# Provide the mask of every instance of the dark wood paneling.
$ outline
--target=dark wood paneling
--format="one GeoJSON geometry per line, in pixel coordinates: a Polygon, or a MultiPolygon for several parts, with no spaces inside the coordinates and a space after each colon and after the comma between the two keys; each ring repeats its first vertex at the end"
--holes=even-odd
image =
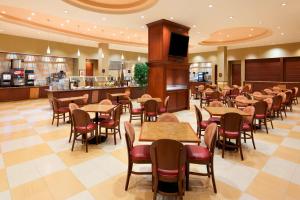
{"type": "Polygon", "coordinates": [[[86,76],[93,76],[93,63],[89,61],[87,61],[86,64],[86,76]]]}
{"type": "Polygon", "coordinates": [[[281,59],[279,58],[272,58],[270,59],[264,59],[246,60],[245,63],[245,80],[248,81],[283,81],[283,67],[281,63],[281,59]]]}
{"type": "Polygon", "coordinates": [[[50,86],[41,86],[39,89],[39,98],[47,98],[47,93],[46,89],[50,88],[48,87],[50,86]]]}
{"type": "Polygon", "coordinates": [[[189,103],[188,90],[186,89],[182,89],[184,90],[179,90],[169,91],[167,92],[167,96],[170,96],[169,105],[169,112],[174,112],[186,109],[189,109],[189,103]]]}
{"type": "Polygon", "coordinates": [[[1,102],[10,101],[26,100],[30,98],[30,88],[28,87],[23,87],[19,88],[1,88],[0,91],[0,100],[1,102]]]}
{"type": "Polygon", "coordinates": [[[234,85],[241,85],[241,64],[233,64],[235,63],[231,64],[231,76],[232,80],[231,84],[234,85]]]}
{"type": "Polygon", "coordinates": [[[284,58],[285,77],[285,80],[288,82],[294,82],[300,81],[300,58],[298,57],[294,57],[296,58],[284,58]]]}

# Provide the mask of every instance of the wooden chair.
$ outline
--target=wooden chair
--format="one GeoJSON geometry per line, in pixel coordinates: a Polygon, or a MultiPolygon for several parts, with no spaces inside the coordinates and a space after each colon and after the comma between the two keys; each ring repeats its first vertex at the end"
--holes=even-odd
{"type": "Polygon", "coordinates": [[[281,120],[283,120],[282,111],[282,96],[278,95],[277,95],[273,97],[273,102],[271,110],[273,116],[275,117],[275,114],[278,118],[280,114],[281,120]]]}
{"type": "Polygon", "coordinates": [[[179,124],[179,119],[176,117],[177,116],[171,113],[165,113],[163,114],[159,117],[157,121],[160,122],[178,122],[179,124]]]}
{"type": "Polygon", "coordinates": [[[54,98],[51,100],[52,104],[53,115],[52,120],[52,126],[53,124],[55,119],[57,120],[57,124],[55,125],[59,126],[59,122],[60,118],[61,120],[62,118],[65,123],[67,117],[71,118],[70,117],[70,115],[68,116],[65,115],[68,113],[69,113],[69,109],[67,105],[64,105],[61,103],[55,98],[54,98]]]}
{"type": "Polygon", "coordinates": [[[246,142],[246,140],[251,138],[254,149],[256,149],[255,144],[253,130],[254,130],[253,123],[255,110],[254,106],[248,106],[243,109],[244,112],[249,114],[249,116],[244,116],[243,119],[242,129],[243,133],[242,139],[244,139],[245,144],[246,142]],[[248,133],[249,132],[251,133],[248,133]]]}
{"type": "Polygon", "coordinates": [[[246,97],[242,95],[238,95],[235,99],[235,103],[236,107],[240,109],[244,108],[248,106],[249,105],[241,102],[249,99],[246,98],[248,97],[246,97]]]}
{"type": "Polygon", "coordinates": [[[200,107],[201,109],[203,104],[208,104],[209,95],[214,92],[211,88],[206,88],[208,89],[205,89],[202,93],[200,97],[200,107]]]}
{"type": "Polygon", "coordinates": [[[209,125],[210,121],[204,121],[202,115],[202,114],[199,108],[195,105],[194,104],[195,110],[195,111],[197,122],[197,134],[200,139],[201,142],[201,136],[205,136],[202,134],[202,130],[203,132],[207,127],[209,125]]]}
{"type": "Polygon", "coordinates": [[[283,104],[285,107],[285,109],[289,108],[292,113],[293,109],[292,107],[293,105],[293,95],[291,91],[287,91],[286,93],[285,91],[286,96],[286,100],[287,101],[283,102],[283,104]]]}
{"type": "Polygon", "coordinates": [[[207,96],[207,100],[206,101],[207,105],[214,101],[219,101],[222,99],[220,98],[221,96],[220,92],[216,91],[215,91],[211,93],[208,93],[207,96]]]}
{"type": "Polygon", "coordinates": [[[71,116],[70,119],[71,128],[70,130],[69,143],[71,142],[72,136],[74,132],[74,124],[72,116],[73,112],[75,109],[79,109],[79,106],[78,105],[74,103],[70,103],[69,105],[70,115],[71,116]]]}
{"type": "Polygon", "coordinates": [[[122,107],[125,112],[126,112],[127,108],[128,108],[129,111],[130,101],[131,103],[130,94],[131,94],[130,89],[126,89],[124,93],[127,95],[119,98],[121,99],[119,101],[121,105],[122,103],[122,107]]]}
{"type": "Polygon", "coordinates": [[[226,101],[227,107],[235,107],[235,105],[233,101],[228,97],[227,97],[225,101],[226,101]]]}
{"type": "MultiPolygon", "coordinates": [[[[263,101],[259,101],[254,104],[255,110],[255,112],[254,119],[259,121],[259,123],[260,127],[262,122],[263,123],[266,129],[266,130],[268,134],[267,117],[267,109],[268,107],[267,102],[263,101]]],[[[271,119],[270,123],[271,121],[272,128],[273,126],[272,120],[271,119]]]]}
{"type": "Polygon", "coordinates": [[[235,99],[239,94],[240,96],[240,92],[239,88],[236,87],[234,88],[230,91],[230,95],[228,96],[232,99],[235,99]]]}
{"type": "Polygon", "coordinates": [[[185,186],[184,188],[185,174],[186,154],[186,150],[183,144],[177,141],[173,140],[165,139],[161,139],[163,140],[158,140],[152,143],[150,147],[150,154],[152,166],[152,183],[154,195],[152,199],[156,200],[157,193],[168,196],[179,196],[182,200],[184,194],[185,186]],[[178,192],[171,193],[160,190],[159,186],[159,182],[170,183],[177,183],[178,188],[178,192]]]}
{"type": "Polygon", "coordinates": [[[224,154],[225,150],[226,147],[230,147],[232,148],[239,149],[240,151],[241,160],[243,160],[242,146],[241,143],[241,133],[242,121],[242,117],[240,114],[236,113],[227,113],[221,117],[221,126],[219,129],[219,142],[222,147],[222,158],[224,158],[224,154]],[[227,143],[227,139],[232,140],[232,139],[237,141],[236,142],[235,144],[231,144],[227,143]],[[221,135],[222,139],[220,141],[220,137],[221,135]]]}
{"type": "Polygon", "coordinates": [[[284,111],[285,117],[287,117],[286,112],[286,106],[284,105],[286,101],[286,93],[282,92],[278,93],[278,95],[282,97],[281,110],[283,113],[284,111]]]}
{"type": "Polygon", "coordinates": [[[124,125],[125,131],[125,135],[127,147],[128,159],[128,164],[127,177],[125,186],[125,190],[127,191],[131,174],[141,175],[152,174],[151,172],[138,172],[132,171],[133,164],[149,164],[151,163],[150,154],[150,145],[138,145],[134,146],[135,136],[135,132],[133,127],[130,122],[125,122],[124,125]]]}
{"type": "Polygon", "coordinates": [[[142,125],[143,121],[143,110],[140,108],[134,108],[132,103],[130,100],[129,108],[130,118],[129,122],[130,120],[130,124],[132,120],[140,120],[142,125]]]}
{"type": "Polygon", "coordinates": [[[299,91],[298,87],[294,87],[293,90],[294,90],[293,94],[292,101],[295,105],[298,104],[298,97],[297,99],[298,95],[298,89],[299,91]]]}
{"type": "MultiPolygon", "coordinates": [[[[213,101],[211,102],[210,102],[209,106],[212,107],[224,107],[223,103],[219,101],[213,101]]],[[[210,122],[214,122],[218,124],[220,123],[220,117],[218,116],[213,116],[211,115],[209,119],[210,122]]]]}
{"type": "Polygon", "coordinates": [[[155,121],[157,120],[158,112],[158,104],[156,100],[150,99],[151,100],[147,100],[144,105],[144,121],[155,121]]]}
{"type": "Polygon", "coordinates": [[[144,94],[140,97],[143,98],[151,98],[153,97],[149,94],[144,94]]]}
{"type": "Polygon", "coordinates": [[[167,113],[168,112],[168,108],[169,98],[171,97],[167,96],[164,101],[163,107],[162,105],[159,109],[159,114],[167,113]]]}
{"type": "Polygon", "coordinates": [[[114,143],[116,146],[116,133],[117,135],[118,133],[121,140],[120,123],[120,119],[122,110],[122,106],[121,105],[117,105],[114,109],[112,119],[106,119],[100,122],[99,127],[100,133],[101,135],[101,128],[105,128],[105,133],[107,138],[108,134],[108,129],[110,129],[112,134],[113,134],[114,138],[114,143]]]}
{"type": "Polygon", "coordinates": [[[72,116],[74,125],[74,134],[72,148],[71,150],[73,151],[76,139],[77,140],[82,141],[86,146],[86,152],[88,152],[88,142],[95,137],[97,138],[96,140],[96,144],[98,144],[98,140],[97,142],[98,136],[98,131],[97,124],[93,123],[93,122],[90,118],[89,114],[88,113],[84,111],[79,109],[74,109],[73,112],[72,116]],[[77,138],[81,136],[81,140],[77,138]],[[90,136],[88,135],[90,132],[90,136]]]}
{"type": "MultiPolygon", "coordinates": [[[[112,115],[111,113],[100,113],[99,117],[100,121],[107,119],[110,119],[112,115]]],[[[99,104],[102,105],[113,105],[112,101],[109,99],[104,99],[100,101],[99,104]]]]}
{"type": "Polygon", "coordinates": [[[189,188],[189,176],[190,174],[202,176],[206,176],[210,177],[210,175],[212,176],[212,180],[214,192],[217,193],[217,191],[214,174],[214,166],[213,162],[214,158],[214,152],[216,140],[217,132],[217,124],[215,123],[210,123],[205,130],[204,139],[206,147],[194,145],[186,145],[187,156],[186,173],[186,190],[190,189],[189,188]],[[207,171],[207,173],[192,172],[188,169],[190,169],[190,164],[193,164],[206,165],[207,171]]]}

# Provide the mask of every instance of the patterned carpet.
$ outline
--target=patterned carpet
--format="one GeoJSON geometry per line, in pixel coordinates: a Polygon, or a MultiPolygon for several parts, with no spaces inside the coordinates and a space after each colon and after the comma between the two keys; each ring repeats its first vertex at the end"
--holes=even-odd
{"type": "MultiPolygon", "coordinates": [[[[64,199],[81,200],[102,199],[106,200],[121,199],[132,199],[137,200],[152,199],[151,182],[151,176],[140,176],[132,175],[128,192],[124,191],[127,167],[127,153],[122,122],[122,138],[117,140],[117,146],[113,145],[113,140],[111,136],[105,143],[98,145],[89,145],[89,154],[85,152],[80,142],[76,143],[74,152],[70,151],[71,145],[68,141],[70,125],[61,123],[59,127],[51,126],[51,111],[47,99],[37,100],[4,103],[0,103],[0,196],[0,200],[13,199],[33,199],[42,200],[53,199],[57,200],[64,199]]],[[[216,149],[215,158],[215,170],[218,193],[214,195],[210,179],[206,177],[191,176],[191,190],[185,193],[184,199],[233,199],[252,200],[256,199],[269,200],[295,200],[300,198],[300,105],[294,107],[294,111],[287,113],[288,117],[283,120],[275,120],[273,129],[267,135],[264,129],[255,133],[256,150],[254,150],[251,141],[243,143],[244,161],[240,160],[239,152],[225,152],[225,160],[220,157],[221,150],[216,149]]],[[[188,122],[196,129],[196,121],[194,110],[176,112],[180,120],[188,122]]],[[[141,165],[136,170],[151,170],[149,165],[141,165]]],[[[137,120],[134,124],[137,135],[140,130],[140,125],[137,120]]],[[[206,169],[198,166],[191,166],[195,170],[202,171],[206,169]]],[[[123,121],[130,119],[127,113],[121,116],[123,121]]],[[[208,114],[203,110],[204,119],[208,119],[208,114]]],[[[171,199],[160,196],[159,199],[171,199]]],[[[198,103],[194,100],[191,104],[198,103]]]]}

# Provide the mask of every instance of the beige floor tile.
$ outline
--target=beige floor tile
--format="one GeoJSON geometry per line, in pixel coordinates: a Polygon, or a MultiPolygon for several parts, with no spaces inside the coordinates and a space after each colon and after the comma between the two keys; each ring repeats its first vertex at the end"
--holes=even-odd
{"type": "Polygon", "coordinates": [[[46,182],[41,178],[38,179],[19,186],[11,190],[12,198],[12,199],[17,200],[52,200],[54,199],[51,194],[48,187],[46,182]]]}
{"type": "Polygon", "coordinates": [[[53,152],[50,147],[46,144],[40,144],[34,146],[17,150],[9,152],[3,154],[4,164],[5,162],[6,167],[10,166],[23,162],[30,160],[46,155],[53,153],[53,152]]]}
{"type": "Polygon", "coordinates": [[[284,121],[285,120],[279,122],[275,122],[273,123],[274,127],[274,128],[289,129],[293,128],[293,125],[289,124],[285,124],[284,121]]]}
{"type": "Polygon", "coordinates": [[[41,135],[42,138],[46,141],[58,140],[59,139],[65,138],[69,139],[69,134],[70,134],[67,130],[66,132],[63,128],[63,130],[55,131],[55,130],[48,133],[42,134],[41,135]]]}
{"type": "Polygon", "coordinates": [[[44,179],[46,183],[48,188],[55,200],[63,200],[67,198],[85,190],[84,186],[80,183],[78,179],[68,170],[63,170],[47,176],[42,179],[44,179]]]}
{"type": "Polygon", "coordinates": [[[16,125],[25,124],[28,122],[24,119],[18,119],[20,120],[16,120],[4,122],[0,122],[0,127],[7,126],[11,126],[16,125]]]}
{"type": "Polygon", "coordinates": [[[245,150],[243,151],[244,155],[244,161],[240,162],[240,158],[238,162],[246,166],[258,169],[262,169],[265,164],[267,161],[269,157],[267,155],[253,149],[249,149],[251,150],[245,150]]]}
{"type": "Polygon", "coordinates": [[[5,191],[9,189],[7,177],[5,169],[1,169],[3,170],[0,170],[0,192],[1,192],[5,191]]]}
{"type": "Polygon", "coordinates": [[[89,152],[87,154],[84,149],[82,151],[78,150],[74,150],[73,152],[70,150],[63,151],[56,154],[63,160],[63,162],[68,166],[70,166],[78,164],[83,162],[97,157],[102,155],[103,153],[104,152],[100,149],[93,148],[89,148],[89,152]]]}
{"type": "Polygon", "coordinates": [[[268,134],[265,132],[258,132],[260,133],[255,133],[254,135],[255,139],[259,139],[264,140],[268,142],[273,142],[271,143],[280,144],[283,140],[285,138],[277,135],[272,134],[268,134]]]}
{"type": "Polygon", "coordinates": [[[289,137],[295,138],[296,139],[300,139],[300,132],[290,131],[289,133],[289,137]]]}
{"type": "Polygon", "coordinates": [[[17,139],[24,137],[35,135],[37,133],[32,129],[24,129],[26,130],[19,131],[8,133],[6,133],[0,134],[0,142],[1,142],[17,139]]]}
{"type": "Polygon", "coordinates": [[[51,119],[47,120],[43,120],[32,123],[32,126],[38,127],[47,126],[45,125],[50,125],[52,121],[51,119]]]}
{"type": "Polygon", "coordinates": [[[299,198],[300,185],[295,184],[291,183],[288,186],[287,193],[286,195],[287,199],[292,200],[298,200],[299,198]]]}
{"type": "Polygon", "coordinates": [[[119,149],[115,151],[114,150],[111,154],[118,159],[127,164],[128,162],[128,157],[127,148],[123,148],[119,149]]]}
{"type": "Polygon", "coordinates": [[[263,172],[260,172],[252,182],[252,184],[248,187],[247,192],[253,196],[259,199],[260,199],[280,200],[284,199],[285,195],[286,195],[289,183],[288,181],[279,178],[268,174],[263,172]]]}
{"type": "Polygon", "coordinates": [[[295,149],[282,146],[279,146],[275,153],[273,155],[281,158],[284,159],[297,163],[299,163],[300,165],[300,155],[299,150],[297,150],[295,149]]]}

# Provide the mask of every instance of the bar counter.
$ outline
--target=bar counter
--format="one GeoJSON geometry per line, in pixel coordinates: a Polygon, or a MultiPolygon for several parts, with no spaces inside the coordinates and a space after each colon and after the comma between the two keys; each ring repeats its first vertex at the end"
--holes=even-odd
{"type": "Polygon", "coordinates": [[[46,88],[47,90],[48,88],[48,86],[22,86],[20,87],[0,87],[0,102],[14,101],[31,99],[46,98],[47,96],[46,88]]]}
{"type": "Polygon", "coordinates": [[[84,88],[80,89],[64,90],[52,90],[46,89],[49,98],[55,97],[56,98],[61,98],[77,96],[81,96],[85,94],[89,94],[89,103],[97,103],[106,98],[108,93],[112,94],[117,93],[121,93],[125,92],[126,89],[130,89],[131,94],[129,98],[135,99],[142,96],[145,92],[147,88],[141,87],[96,87],[94,88],[84,88]]]}

